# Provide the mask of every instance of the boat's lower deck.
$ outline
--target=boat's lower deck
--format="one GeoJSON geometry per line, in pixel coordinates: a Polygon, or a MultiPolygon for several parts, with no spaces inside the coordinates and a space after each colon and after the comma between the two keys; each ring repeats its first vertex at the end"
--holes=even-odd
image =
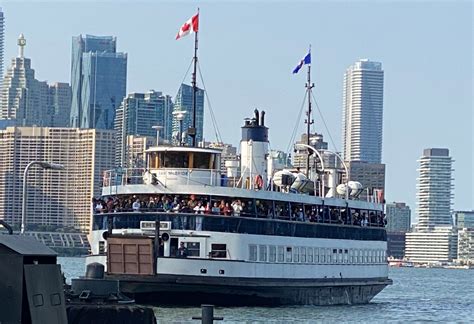
{"type": "Polygon", "coordinates": [[[250,306],[307,305],[321,305],[362,304],[367,303],[384,288],[393,282],[387,278],[357,279],[287,279],[283,280],[265,279],[233,278],[168,275],[145,276],[127,275],[109,275],[108,278],[119,279],[121,291],[135,298],[137,302],[158,305],[198,305],[208,303],[220,306],[250,306]]]}

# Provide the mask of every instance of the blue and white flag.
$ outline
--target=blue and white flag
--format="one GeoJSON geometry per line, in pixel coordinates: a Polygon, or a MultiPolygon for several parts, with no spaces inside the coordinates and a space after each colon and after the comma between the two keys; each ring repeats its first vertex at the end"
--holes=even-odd
{"type": "Polygon", "coordinates": [[[307,64],[311,64],[311,52],[309,52],[298,64],[295,68],[292,73],[294,74],[298,73],[300,69],[301,69],[303,65],[307,64]]]}

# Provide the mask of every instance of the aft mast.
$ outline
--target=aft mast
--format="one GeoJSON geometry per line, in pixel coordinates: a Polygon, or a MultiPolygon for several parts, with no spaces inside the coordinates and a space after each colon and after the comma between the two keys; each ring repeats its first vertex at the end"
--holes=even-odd
{"type": "Polygon", "coordinates": [[[193,90],[192,111],[192,127],[188,129],[188,133],[192,139],[192,146],[196,148],[196,109],[197,85],[196,78],[198,58],[197,56],[198,46],[198,28],[199,12],[199,8],[198,8],[196,28],[195,29],[195,42],[193,62],[192,85],[193,90]]]}

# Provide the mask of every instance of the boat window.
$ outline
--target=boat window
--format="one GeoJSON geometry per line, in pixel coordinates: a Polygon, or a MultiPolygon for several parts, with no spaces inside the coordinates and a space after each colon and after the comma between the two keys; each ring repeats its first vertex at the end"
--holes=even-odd
{"type": "Polygon", "coordinates": [[[188,256],[191,257],[200,257],[200,243],[198,242],[185,242],[187,250],[188,250],[188,256]]]}
{"type": "Polygon", "coordinates": [[[275,201],[275,218],[289,220],[290,218],[289,207],[290,207],[288,202],[279,201],[275,201]]]}
{"type": "Polygon", "coordinates": [[[210,256],[213,258],[227,258],[227,253],[226,244],[211,244],[211,251],[210,256]]]}
{"type": "Polygon", "coordinates": [[[314,248],[314,263],[319,263],[319,248],[314,248]]]}
{"type": "Polygon", "coordinates": [[[292,247],[286,247],[286,262],[292,262],[292,247]]]}
{"type": "Polygon", "coordinates": [[[293,262],[299,262],[299,249],[298,247],[294,247],[293,260],[293,262]]]}
{"type": "Polygon", "coordinates": [[[301,222],[305,220],[304,210],[303,208],[303,204],[299,203],[290,203],[291,218],[292,220],[301,221],[301,222]]]}
{"type": "Polygon", "coordinates": [[[314,260],[313,255],[313,249],[312,247],[308,247],[307,250],[307,262],[309,263],[313,263],[314,260]]]}
{"type": "Polygon", "coordinates": [[[162,167],[167,168],[188,168],[188,152],[160,152],[159,155],[159,161],[162,167]]]}
{"type": "Polygon", "coordinates": [[[255,245],[249,245],[249,260],[252,261],[257,261],[257,246],[255,245]]]}
{"type": "Polygon", "coordinates": [[[104,254],[105,252],[105,242],[103,241],[99,241],[98,244],[98,252],[99,256],[100,254],[104,254]]]}
{"type": "Polygon", "coordinates": [[[338,263],[343,263],[343,250],[341,249],[339,249],[338,258],[338,263]]]}
{"type": "Polygon", "coordinates": [[[278,262],[284,262],[284,250],[285,250],[283,246],[278,246],[278,262]]]}
{"type": "Polygon", "coordinates": [[[259,245],[259,261],[264,262],[268,261],[267,260],[267,246],[265,245],[259,245]]]}
{"type": "Polygon", "coordinates": [[[256,199],[255,202],[257,214],[258,219],[259,218],[273,218],[273,201],[269,200],[264,200],[256,199]]]}
{"type": "Polygon", "coordinates": [[[348,263],[349,258],[348,251],[346,248],[344,251],[344,263],[348,263]]]}
{"type": "Polygon", "coordinates": [[[158,152],[153,152],[148,155],[148,162],[149,168],[154,169],[161,167],[159,162],[160,162],[158,154],[158,152]]]}
{"type": "Polygon", "coordinates": [[[352,265],[353,261],[353,252],[355,252],[351,249],[349,249],[349,263],[351,263],[352,265]]]}
{"type": "Polygon", "coordinates": [[[240,200],[242,208],[240,215],[244,217],[255,217],[255,204],[253,199],[245,198],[240,198],[240,200]]]}
{"type": "Polygon", "coordinates": [[[200,152],[191,152],[190,155],[190,164],[191,168],[200,169],[212,169],[211,160],[211,155],[210,153],[200,152]]]}
{"type": "Polygon", "coordinates": [[[269,262],[275,262],[276,260],[276,246],[272,245],[270,246],[269,247],[269,262]]]}
{"type": "Polygon", "coordinates": [[[325,249],[321,249],[321,263],[326,263],[326,258],[325,249]]]}
{"type": "Polygon", "coordinates": [[[300,262],[305,263],[306,263],[306,248],[304,247],[300,247],[300,262]]]}

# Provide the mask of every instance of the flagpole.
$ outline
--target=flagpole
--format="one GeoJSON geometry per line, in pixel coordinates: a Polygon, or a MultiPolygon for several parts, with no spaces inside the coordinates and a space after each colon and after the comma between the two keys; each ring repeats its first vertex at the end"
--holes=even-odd
{"type": "MultiPolygon", "coordinates": [[[[307,90],[308,100],[307,121],[306,119],[307,127],[307,142],[306,144],[310,146],[310,133],[311,129],[310,128],[314,121],[311,119],[312,113],[311,91],[314,86],[315,85],[311,83],[311,64],[307,64],[308,67],[307,72],[307,82],[305,86],[307,90]]],[[[309,150],[308,149],[306,168],[306,175],[309,179],[310,177],[309,170],[310,154],[311,154],[309,150]]],[[[311,44],[309,48],[309,53],[311,53],[311,44]]]]}
{"type": "MultiPolygon", "coordinates": [[[[193,65],[192,83],[193,91],[192,112],[192,128],[191,132],[187,131],[189,132],[191,137],[192,137],[192,146],[196,148],[196,107],[197,87],[196,80],[197,66],[198,56],[197,58],[198,44],[198,29],[195,33],[195,40],[194,55],[193,59],[194,67],[193,65]]],[[[198,16],[199,14],[199,7],[198,9],[198,16]]]]}

